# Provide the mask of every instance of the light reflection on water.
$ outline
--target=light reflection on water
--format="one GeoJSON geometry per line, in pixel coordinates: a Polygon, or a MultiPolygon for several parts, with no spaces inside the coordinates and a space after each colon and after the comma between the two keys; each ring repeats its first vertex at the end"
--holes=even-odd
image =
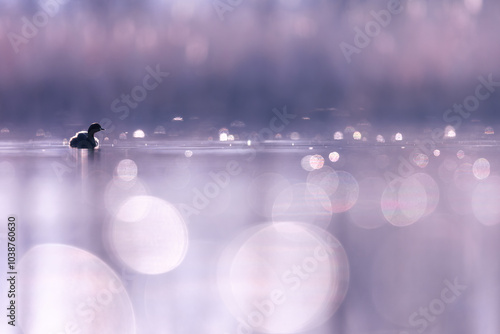
{"type": "MultiPolygon", "coordinates": [[[[488,315],[498,314],[500,270],[497,259],[500,218],[500,160],[495,148],[461,147],[465,155],[457,155],[457,147],[441,147],[439,155],[414,156],[410,149],[370,147],[345,149],[319,146],[220,148],[197,147],[161,148],[150,145],[125,149],[109,146],[90,152],[62,147],[3,147],[0,158],[0,212],[17,214],[19,222],[19,259],[24,258],[23,270],[30,278],[18,287],[25,291],[23,314],[24,331],[31,334],[37,328],[58,329],[82,298],[93,298],[100,292],[105,299],[106,281],[114,277],[125,287],[120,293],[121,306],[96,305],[102,310],[89,323],[75,315],[77,325],[92,333],[106,327],[115,333],[123,324],[112,320],[118,317],[136,318],[136,325],[130,324],[131,332],[150,334],[153,323],[157,332],[201,332],[216,333],[305,331],[309,333],[374,333],[380,330],[415,332],[419,327],[409,321],[409,316],[439,297],[444,280],[457,280],[468,289],[434,321],[429,321],[429,332],[451,332],[456,328],[474,328],[477,315],[462,310],[488,308],[488,315]],[[317,270],[312,260],[305,260],[314,249],[311,235],[336,238],[344,256],[317,270]],[[54,276],[38,263],[42,261],[64,282],[77,278],[85,285],[51,284],[52,294],[60,301],[55,316],[45,317],[38,310],[48,297],[38,288],[54,276]],[[293,278],[285,273],[296,265],[310,269],[302,274],[296,269],[295,275],[304,288],[282,300],[275,292],[273,313],[267,299],[276,286],[291,287],[293,278]],[[340,150],[342,160],[314,158],[312,165],[310,157],[327,157],[340,150]],[[344,281],[346,290],[331,286],[335,280],[344,281]],[[294,237],[281,239],[284,225],[294,237]],[[401,165],[401,157],[406,158],[409,165],[401,165]],[[231,283],[221,288],[220,281],[231,283]],[[309,168],[304,170],[304,157],[309,168]]],[[[497,325],[492,316],[482,320],[497,325]]]]}

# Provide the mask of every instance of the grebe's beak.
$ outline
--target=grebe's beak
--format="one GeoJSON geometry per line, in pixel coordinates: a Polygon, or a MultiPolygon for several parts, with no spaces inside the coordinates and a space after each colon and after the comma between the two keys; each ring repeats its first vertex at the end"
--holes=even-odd
{"type": "Polygon", "coordinates": [[[100,130],[101,131],[105,130],[105,129],[101,127],[100,130]]]}

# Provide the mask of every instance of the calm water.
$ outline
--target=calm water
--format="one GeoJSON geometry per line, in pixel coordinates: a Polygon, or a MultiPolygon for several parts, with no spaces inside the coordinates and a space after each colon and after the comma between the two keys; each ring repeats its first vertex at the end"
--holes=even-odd
{"type": "MultiPolygon", "coordinates": [[[[500,160],[497,146],[448,145],[428,152],[415,152],[413,147],[389,146],[267,145],[249,146],[245,143],[215,147],[189,145],[164,148],[145,142],[133,148],[105,146],[92,153],[55,146],[13,145],[0,148],[0,206],[4,221],[13,214],[17,222],[17,327],[12,333],[296,333],[497,333],[500,329],[500,264],[498,260],[500,229],[500,160]]],[[[6,229],[2,227],[2,241],[7,239],[6,229]]],[[[5,290],[1,298],[7,303],[5,290]]]]}

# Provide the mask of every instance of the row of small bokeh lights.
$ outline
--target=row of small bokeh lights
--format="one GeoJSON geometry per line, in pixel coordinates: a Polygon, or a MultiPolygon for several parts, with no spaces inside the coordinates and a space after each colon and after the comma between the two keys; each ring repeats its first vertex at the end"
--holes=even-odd
{"type": "MultiPolygon", "coordinates": [[[[236,121],[231,124],[235,130],[231,132],[228,128],[223,127],[218,130],[218,139],[213,136],[208,136],[202,140],[223,142],[246,141],[249,145],[253,142],[265,139],[276,140],[287,139],[293,141],[299,141],[305,139],[306,136],[297,131],[293,131],[286,134],[278,133],[274,134],[273,138],[262,138],[258,132],[250,131],[247,133],[241,131],[246,125],[240,121],[236,121]]],[[[144,129],[135,129],[131,134],[127,131],[120,132],[117,138],[111,139],[114,137],[104,132],[97,137],[102,136],[103,144],[108,145],[115,145],[122,141],[133,139],[139,140],[147,138],[152,138],[159,139],[163,138],[176,139],[182,139],[175,135],[170,134],[163,125],[158,125],[149,136],[144,129]]],[[[332,139],[336,141],[350,140],[358,142],[371,142],[370,137],[366,131],[361,131],[357,130],[352,126],[346,126],[344,130],[334,132],[332,137],[328,138],[322,138],[325,140],[332,139]]],[[[52,133],[41,128],[36,131],[34,138],[40,140],[53,138],[52,133]]],[[[453,126],[449,125],[444,128],[444,139],[452,139],[458,136],[453,126]]],[[[395,143],[402,142],[404,138],[402,132],[397,132],[390,135],[390,142],[395,143]]],[[[0,138],[9,138],[11,134],[11,130],[4,126],[0,131],[0,138]]],[[[386,138],[381,134],[377,134],[374,138],[375,143],[386,143],[386,138]]],[[[491,126],[487,126],[482,133],[487,136],[491,136],[495,134],[494,130],[491,126]]],[[[184,121],[182,117],[174,117],[171,122],[180,123],[184,121]]],[[[69,142],[68,138],[64,138],[62,144],[66,146],[69,142]]]]}

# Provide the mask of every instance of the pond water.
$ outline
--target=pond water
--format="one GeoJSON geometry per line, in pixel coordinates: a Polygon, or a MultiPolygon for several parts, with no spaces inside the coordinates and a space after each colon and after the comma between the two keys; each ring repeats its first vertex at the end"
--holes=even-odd
{"type": "MultiPolygon", "coordinates": [[[[207,145],[182,144],[167,147],[145,141],[129,146],[104,146],[92,152],[54,145],[10,143],[0,147],[0,210],[6,223],[9,216],[16,218],[17,324],[14,333],[310,333],[498,333],[500,304],[500,263],[497,255],[500,248],[500,160],[497,145],[442,145],[438,150],[417,150],[411,145],[334,145],[330,143],[303,144],[287,142],[253,145],[247,142],[207,145]]],[[[0,237],[7,239],[5,228],[0,237]]]]}

